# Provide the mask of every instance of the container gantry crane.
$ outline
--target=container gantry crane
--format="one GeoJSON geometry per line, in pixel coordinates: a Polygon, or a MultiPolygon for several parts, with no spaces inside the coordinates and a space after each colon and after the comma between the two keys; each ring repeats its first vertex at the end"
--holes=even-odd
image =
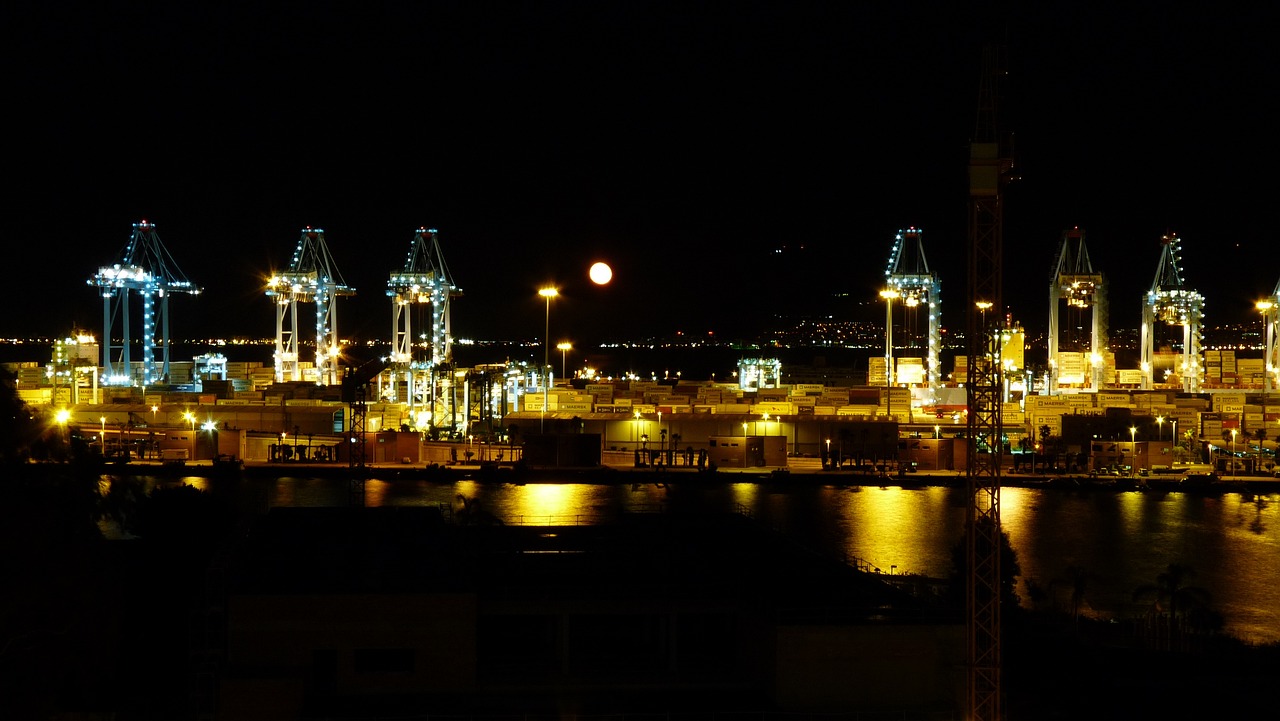
{"type": "Polygon", "coordinates": [[[1156,274],[1149,290],[1144,297],[1140,343],[1141,355],[1140,367],[1143,375],[1143,389],[1150,389],[1153,383],[1156,322],[1171,326],[1181,326],[1183,330],[1181,361],[1176,369],[1184,392],[1199,393],[1203,366],[1201,360],[1201,334],[1205,302],[1201,294],[1185,286],[1180,266],[1181,240],[1176,234],[1169,233],[1161,237],[1162,251],[1156,274]]]}
{"type": "Polygon", "coordinates": [[[302,230],[288,270],[275,273],[267,282],[266,295],[275,299],[276,307],[275,380],[279,382],[304,380],[298,352],[299,332],[298,304],[312,302],[315,306],[315,323],[314,327],[316,384],[321,385],[335,385],[339,382],[337,368],[341,348],[337,325],[337,297],[354,295],[356,291],[345,283],[338,271],[326,243],[324,229],[306,227],[302,230]]]}
{"type": "MultiPolygon", "coordinates": [[[[450,305],[453,298],[461,296],[462,292],[453,282],[439,244],[438,231],[433,228],[420,228],[415,232],[403,269],[391,272],[386,293],[393,301],[393,348],[389,363],[394,379],[388,396],[398,400],[400,381],[404,383],[406,400],[415,410],[421,403],[431,410],[430,425],[437,425],[437,398],[449,399],[444,414],[453,414],[452,392],[438,394],[442,380],[452,389],[454,379],[440,377],[439,372],[451,369],[453,338],[451,332],[450,305]],[[430,306],[429,355],[415,354],[413,310],[430,306]]],[[[420,333],[423,341],[428,339],[428,333],[420,333]]]]}
{"type": "Polygon", "coordinates": [[[103,299],[103,385],[132,385],[134,381],[131,365],[130,291],[136,291],[142,298],[142,386],[168,383],[170,372],[170,350],[169,297],[175,293],[198,294],[202,291],[185,277],[157,234],[155,224],[144,220],[133,225],[132,233],[119,261],[110,266],[101,267],[88,283],[99,288],[103,299]],[[161,335],[162,368],[156,369],[155,354],[157,332],[161,335]],[[118,346],[113,339],[113,326],[117,318],[120,322],[121,336],[118,346]]]}
{"type": "Polygon", "coordinates": [[[1085,240],[1085,233],[1077,227],[1063,233],[1053,279],[1050,285],[1050,307],[1048,337],[1049,393],[1053,393],[1059,381],[1058,371],[1061,367],[1058,356],[1061,329],[1059,320],[1061,307],[1065,301],[1069,313],[1080,313],[1090,309],[1091,329],[1088,351],[1090,362],[1092,388],[1095,392],[1100,388],[1103,370],[1101,354],[1107,349],[1107,295],[1103,276],[1092,268],[1085,240]]]}
{"type": "MultiPolygon", "coordinates": [[[[928,331],[925,378],[931,400],[935,397],[940,380],[939,358],[941,341],[940,323],[941,301],[941,281],[929,268],[924,249],[921,230],[913,227],[897,232],[885,273],[887,296],[898,301],[910,313],[923,306],[928,312],[928,331]]],[[[891,384],[896,377],[892,365],[891,348],[886,346],[886,371],[891,384]]],[[[887,305],[886,338],[892,338],[892,300],[887,305]]]]}

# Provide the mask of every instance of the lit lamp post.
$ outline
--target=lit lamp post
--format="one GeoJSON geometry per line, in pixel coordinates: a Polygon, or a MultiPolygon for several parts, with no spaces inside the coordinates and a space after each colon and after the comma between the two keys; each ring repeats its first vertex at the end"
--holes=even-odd
{"type": "Polygon", "coordinates": [[[1272,324],[1270,320],[1271,311],[1277,308],[1277,302],[1269,300],[1262,300],[1255,303],[1255,308],[1261,313],[1263,322],[1263,332],[1262,336],[1264,357],[1263,362],[1263,404],[1264,426],[1265,428],[1266,395],[1272,389],[1273,383],[1271,374],[1280,370],[1269,366],[1272,360],[1271,355],[1276,341],[1272,324]]]}
{"type": "Polygon", "coordinates": [[[892,300],[901,296],[900,292],[893,288],[881,290],[879,294],[886,302],[885,351],[886,397],[886,412],[892,417],[891,390],[893,383],[892,320],[892,300]]]}
{"type": "Polygon", "coordinates": [[[1131,426],[1130,430],[1131,436],[1131,476],[1135,475],[1136,469],[1137,458],[1136,447],[1136,427],[1131,426]]]}
{"type": "Polygon", "coordinates": [[[100,445],[104,454],[106,450],[105,443],[105,416],[100,416],[100,428],[101,426],[100,435],[100,445]]]}
{"type": "Polygon", "coordinates": [[[1231,431],[1231,475],[1234,476],[1235,472],[1236,463],[1235,442],[1238,430],[1233,428],[1231,431]]]}
{"type": "Polygon", "coordinates": [[[538,294],[545,299],[546,311],[544,334],[544,363],[542,367],[543,381],[543,395],[542,410],[540,414],[540,432],[544,432],[545,420],[545,411],[547,406],[549,390],[547,380],[549,364],[549,310],[551,299],[558,296],[558,291],[553,285],[539,289],[538,294]]]}
{"type": "Polygon", "coordinates": [[[562,378],[567,378],[567,370],[566,372],[567,364],[567,351],[573,348],[572,343],[566,342],[561,342],[557,344],[557,349],[561,350],[562,354],[562,378]]]}
{"type": "Polygon", "coordinates": [[[69,410],[64,408],[58,410],[55,415],[55,421],[60,427],[60,435],[64,445],[69,442],[67,428],[71,415],[69,410]]]}
{"type": "Polygon", "coordinates": [[[189,411],[186,411],[183,416],[185,420],[189,423],[191,431],[191,457],[194,461],[195,451],[195,439],[194,435],[195,417],[193,413],[189,411]]]}

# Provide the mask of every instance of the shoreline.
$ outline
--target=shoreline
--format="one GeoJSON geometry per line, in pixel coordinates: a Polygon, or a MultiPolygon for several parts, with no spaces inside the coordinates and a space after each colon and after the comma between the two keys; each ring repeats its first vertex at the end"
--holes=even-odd
{"type": "MultiPolygon", "coordinates": [[[[916,471],[894,474],[851,468],[829,469],[808,465],[797,467],[762,467],[702,469],[690,466],[625,466],[604,464],[586,467],[530,467],[512,463],[485,462],[436,464],[375,463],[366,465],[360,474],[345,463],[239,461],[231,464],[205,460],[182,462],[135,460],[128,463],[103,463],[102,474],[215,477],[280,477],[293,476],[366,480],[469,480],[518,484],[535,483],[713,483],[766,482],[781,486],[788,484],[815,484],[854,487],[964,487],[967,481],[963,471],[916,471]]],[[[1096,476],[1085,474],[1045,474],[1015,473],[1000,476],[1000,487],[1117,491],[1184,492],[1202,494],[1241,493],[1280,493],[1280,479],[1261,476],[1228,476],[1208,484],[1184,485],[1180,476],[1158,474],[1145,477],[1096,476]]]]}

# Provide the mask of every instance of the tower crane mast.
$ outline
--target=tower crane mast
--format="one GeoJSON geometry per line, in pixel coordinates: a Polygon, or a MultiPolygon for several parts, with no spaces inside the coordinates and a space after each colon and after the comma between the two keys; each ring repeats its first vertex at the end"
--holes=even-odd
{"type": "Polygon", "coordinates": [[[1150,389],[1153,384],[1155,332],[1157,323],[1182,327],[1183,331],[1181,359],[1177,368],[1183,391],[1189,393],[1199,393],[1203,367],[1201,362],[1202,328],[1205,301],[1201,294],[1185,285],[1181,268],[1181,239],[1175,234],[1169,233],[1161,237],[1162,252],[1155,276],[1149,290],[1144,297],[1140,345],[1144,389],[1150,389]]]}
{"type": "MultiPolygon", "coordinates": [[[[886,284],[889,290],[897,294],[892,297],[902,298],[902,304],[909,308],[925,307],[928,313],[928,326],[926,382],[931,397],[935,396],[940,382],[939,356],[941,343],[940,316],[941,310],[941,283],[938,275],[930,270],[924,250],[922,230],[912,227],[896,233],[893,247],[885,272],[886,284]]],[[[886,372],[890,379],[895,378],[894,370],[886,366],[886,372]]],[[[891,336],[891,327],[887,331],[887,337],[891,336]]],[[[892,362],[892,358],[886,357],[886,363],[892,362]]],[[[886,322],[892,325],[891,315],[886,322]]]]}
{"type": "Polygon", "coordinates": [[[102,346],[103,350],[104,383],[110,385],[131,385],[133,381],[131,365],[130,291],[136,291],[142,298],[142,385],[148,385],[166,382],[170,375],[170,346],[169,299],[174,293],[199,294],[202,290],[187,279],[161,241],[153,224],[145,220],[134,224],[132,233],[119,261],[110,266],[102,266],[87,283],[99,288],[104,301],[102,346]],[[163,362],[160,370],[156,369],[155,354],[157,332],[161,337],[163,362]],[[115,320],[120,320],[121,338],[118,345],[112,340],[115,320]]]}
{"type": "Polygon", "coordinates": [[[1058,371],[1061,367],[1058,354],[1061,332],[1059,320],[1063,302],[1072,310],[1091,309],[1091,332],[1089,350],[1092,373],[1092,388],[1096,391],[1100,388],[1102,371],[1101,354],[1108,348],[1107,331],[1107,295],[1103,276],[1092,268],[1085,240],[1085,233],[1077,227],[1063,233],[1053,279],[1050,285],[1050,307],[1048,337],[1048,359],[1051,369],[1049,380],[1049,392],[1053,393],[1059,381],[1058,371]]]}
{"type": "Polygon", "coordinates": [[[343,281],[327,246],[323,229],[306,227],[302,230],[288,270],[276,273],[268,281],[266,295],[276,300],[276,319],[275,378],[278,382],[302,380],[302,370],[299,361],[299,303],[315,304],[314,330],[316,382],[320,385],[335,385],[339,382],[337,368],[341,348],[337,326],[337,297],[353,296],[357,292],[343,281]]]}
{"type": "Polygon", "coordinates": [[[1001,423],[1003,390],[1000,333],[1002,298],[1003,189],[1012,179],[1013,157],[997,126],[997,81],[1004,72],[997,48],[984,50],[975,136],[970,144],[969,180],[968,297],[966,336],[969,371],[966,384],[967,405],[966,436],[967,440],[966,491],[970,501],[966,516],[967,712],[968,721],[998,721],[1001,717],[1001,563],[1000,476],[1003,448],[1001,423]]]}
{"type": "MultiPolygon", "coordinates": [[[[438,230],[432,228],[419,228],[415,232],[403,269],[390,272],[386,293],[392,299],[393,315],[393,346],[390,366],[396,377],[391,396],[398,395],[399,378],[404,378],[408,403],[416,405],[423,374],[430,374],[430,403],[433,414],[431,424],[435,424],[434,411],[438,371],[451,367],[453,338],[451,332],[450,307],[452,298],[461,296],[462,292],[453,282],[439,244],[438,230]],[[415,355],[415,340],[412,310],[425,306],[430,306],[429,356],[415,355]]],[[[429,334],[420,331],[420,337],[425,340],[429,334]]]]}

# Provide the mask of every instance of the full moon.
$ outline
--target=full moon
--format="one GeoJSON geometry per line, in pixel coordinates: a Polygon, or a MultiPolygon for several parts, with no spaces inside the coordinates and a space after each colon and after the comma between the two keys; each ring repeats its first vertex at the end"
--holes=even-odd
{"type": "Polygon", "coordinates": [[[589,270],[589,276],[592,281],[599,285],[603,285],[609,283],[612,277],[612,271],[609,265],[603,262],[597,262],[592,265],[589,270]]]}

